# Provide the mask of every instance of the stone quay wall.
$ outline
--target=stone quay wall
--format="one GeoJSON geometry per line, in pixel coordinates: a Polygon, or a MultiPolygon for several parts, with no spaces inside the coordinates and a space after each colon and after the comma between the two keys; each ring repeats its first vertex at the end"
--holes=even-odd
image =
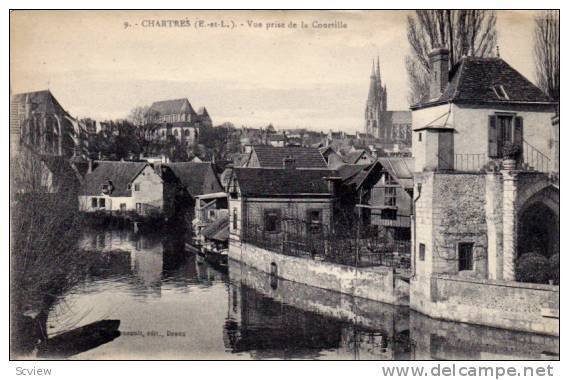
{"type": "Polygon", "coordinates": [[[422,278],[413,278],[412,282],[424,283],[428,280],[429,286],[422,290],[417,286],[411,286],[411,298],[413,302],[412,308],[433,318],[495,327],[555,336],[559,336],[559,286],[511,282],[511,281],[477,279],[446,275],[432,275],[430,279],[422,278]]]}
{"type": "Polygon", "coordinates": [[[330,290],[353,296],[395,305],[408,306],[409,302],[409,288],[406,282],[398,278],[394,272],[393,268],[384,267],[360,268],[279,254],[253,245],[232,240],[229,247],[229,258],[246,264],[256,269],[284,279],[323,289],[330,290]]]}

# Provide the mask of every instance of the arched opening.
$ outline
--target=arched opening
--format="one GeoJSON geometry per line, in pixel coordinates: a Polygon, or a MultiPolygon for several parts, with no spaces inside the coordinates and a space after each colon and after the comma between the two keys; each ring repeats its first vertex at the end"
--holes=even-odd
{"type": "Polygon", "coordinates": [[[534,202],[530,202],[522,211],[519,218],[518,231],[518,256],[525,253],[530,252],[538,253],[548,258],[559,252],[559,209],[555,210],[545,202],[541,200],[537,200],[534,202]]]}

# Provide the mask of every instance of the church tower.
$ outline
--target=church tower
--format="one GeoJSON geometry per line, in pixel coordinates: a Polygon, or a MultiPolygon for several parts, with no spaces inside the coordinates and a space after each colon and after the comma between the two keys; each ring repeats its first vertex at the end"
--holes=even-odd
{"type": "Polygon", "coordinates": [[[379,57],[378,57],[376,62],[372,62],[372,70],[370,78],[370,84],[366,106],[365,115],[365,132],[379,138],[379,129],[380,113],[387,110],[387,94],[386,87],[382,83],[381,79],[379,57]]]}

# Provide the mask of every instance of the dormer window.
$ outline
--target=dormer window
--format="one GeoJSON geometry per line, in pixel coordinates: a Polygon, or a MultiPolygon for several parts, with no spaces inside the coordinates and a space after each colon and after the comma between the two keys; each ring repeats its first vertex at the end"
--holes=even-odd
{"type": "Polygon", "coordinates": [[[101,189],[102,193],[106,194],[110,194],[113,190],[114,189],[113,185],[111,181],[107,181],[101,185],[101,189]]]}
{"type": "Polygon", "coordinates": [[[509,97],[507,93],[502,85],[497,85],[492,87],[498,99],[503,100],[509,100],[509,97]]]}

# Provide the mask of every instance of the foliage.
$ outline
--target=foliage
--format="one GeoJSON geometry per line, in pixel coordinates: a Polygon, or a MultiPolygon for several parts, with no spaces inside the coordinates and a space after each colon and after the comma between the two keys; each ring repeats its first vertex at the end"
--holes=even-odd
{"type": "Polygon", "coordinates": [[[552,284],[559,285],[560,281],[560,257],[559,253],[556,253],[549,258],[549,270],[550,278],[553,282],[554,283],[552,284]]]}
{"type": "Polygon", "coordinates": [[[199,141],[205,150],[206,160],[210,157],[215,157],[215,159],[222,160],[231,158],[232,154],[240,152],[240,142],[238,137],[236,128],[230,123],[225,123],[216,127],[200,126],[199,133],[199,141]]]}
{"type": "Polygon", "coordinates": [[[536,67],[536,74],[538,86],[549,96],[555,101],[559,101],[560,89],[560,49],[559,10],[549,10],[536,17],[534,31],[534,56],[536,67]]]}
{"type": "Polygon", "coordinates": [[[73,171],[66,160],[50,160],[49,165],[42,158],[27,150],[23,150],[16,159],[11,160],[11,192],[10,196],[11,228],[11,245],[10,249],[11,279],[10,286],[12,326],[11,330],[14,347],[20,347],[31,340],[29,330],[22,327],[27,315],[45,315],[57,295],[73,286],[85,275],[93,256],[76,248],[82,220],[78,210],[77,197],[78,182],[73,171]]]}
{"type": "Polygon", "coordinates": [[[118,160],[131,158],[133,156],[138,156],[142,151],[141,137],[135,125],[128,121],[123,120],[117,121],[109,121],[101,123],[102,129],[96,134],[90,136],[89,145],[89,153],[92,158],[103,158],[111,160],[118,160]]]}
{"type": "Polygon", "coordinates": [[[520,145],[509,142],[505,142],[503,148],[503,152],[504,158],[509,159],[518,159],[521,152],[520,145]]]}
{"type": "Polygon", "coordinates": [[[148,106],[142,106],[140,107],[136,107],[132,109],[128,117],[128,120],[133,124],[138,127],[143,126],[146,122],[146,113],[148,112],[149,108],[148,106]]]}
{"type": "Polygon", "coordinates": [[[445,47],[449,49],[449,63],[451,68],[463,56],[473,56],[482,57],[490,55],[494,49],[496,42],[496,17],[494,11],[484,10],[440,10],[418,10],[414,16],[409,16],[407,20],[407,35],[411,48],[411,55],[407,57],[406,64],[410,85],[409,102],[416,103],[428,96],[428,77],[431,70],[428,55],[433,48],[440,47],[445,47]]]}
{"type": "Polygon", "coordinates": [[[531,252],[522,255],[515,261],[515,273],[516,281],[523,282],[544,284],[548,283],[549,277],[549,263],[546,257],[540,254],[531,252]]]}

